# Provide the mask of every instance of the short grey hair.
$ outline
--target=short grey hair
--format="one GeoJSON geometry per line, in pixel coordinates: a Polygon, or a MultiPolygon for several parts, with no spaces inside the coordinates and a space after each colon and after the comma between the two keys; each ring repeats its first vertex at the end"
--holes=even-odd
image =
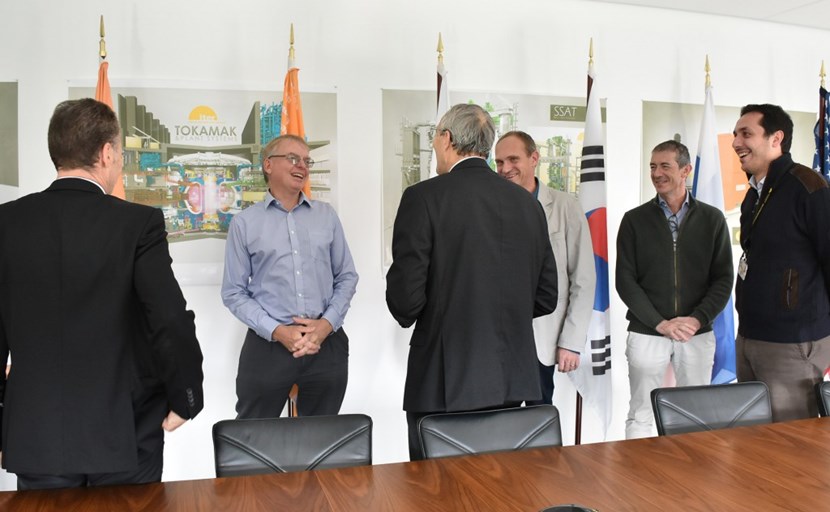
{"type": "Polygon", "coordinates": [[[674,140],[668,140],[661,143],[654,147],[652,153],[668,151],[672,151],[676,153],[676,161],[680,169],[691,164],[689,149],[683,144],[674,140]]]}
{"type": "Polygon", "coordinates": [[[490,115],[482,108],[475,104],[456,104],[440,119],[435,131],[449,131],[452,146],[459,156],[475,155],[487,158],[492,148],[495,137],[495,126],[490,115]]]}

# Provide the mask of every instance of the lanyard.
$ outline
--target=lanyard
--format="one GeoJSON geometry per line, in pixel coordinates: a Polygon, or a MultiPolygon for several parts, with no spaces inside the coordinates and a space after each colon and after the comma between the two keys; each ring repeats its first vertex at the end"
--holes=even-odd
{"type": "Polygon", "coordinates": [[[754,226],[757,220],[764,208],[774,190],[771,185],[769,191],[760,206],[753,216],[752,222],[752,226],[754,226]]]}

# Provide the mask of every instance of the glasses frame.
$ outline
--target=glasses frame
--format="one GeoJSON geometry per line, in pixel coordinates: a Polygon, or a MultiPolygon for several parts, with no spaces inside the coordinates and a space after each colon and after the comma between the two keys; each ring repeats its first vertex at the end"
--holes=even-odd
{"type": "Polygon", "coordinates": [[[303,158],[293,153],[289,153],[285,154],[276,154],[270,155],[265,159],[278,158],[284,158],[290,162],[293,166],[297,166],[301,162],[303,162],[307,169],[311,169],[315,165],[315,161],[310,158],[303,158]]]}

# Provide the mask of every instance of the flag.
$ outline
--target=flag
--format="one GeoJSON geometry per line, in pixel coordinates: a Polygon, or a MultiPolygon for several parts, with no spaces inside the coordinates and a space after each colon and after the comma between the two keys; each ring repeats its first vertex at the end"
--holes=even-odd
{"type": "Polygon", "coordinates": [[[585,346],[580,356],[580,364],[577,370],[569,373],[576,389],[583,398],[585,405],[595,410],[600,419],[604,437],[610,425],[612,406],[611,381],[611,346],[609,312],[610,296],[609,292],[607,224],[606,215],[606,188],[602,122],[599,98],[593,87],[595,74],[591,62],[588,71],[588,96],[580,175],[579,198],[589,224],[593,246],[596,274],[595,298],[585,346]]]}
{"type": "MultiPolygon", "coordinates": [[[[298,80],[299,69],[295,65],[294,60],[293,37],[293,24],[291,30],[291,47],[289,51],[288,70],[285,77],[283,93],[283,100],[280,125],[280,135],[288,134],[298,136],[305,139],[305,135],[301,102],[298,80]]],[[[311,198],[310,175],[304,184],[303,191],[307,198],[311,198]]]]}
{"type": "MultiPolygon", "coordinates": [[[[439,58],[437,68],[437,103],[435,121],[435,126],[437,126],[440,120],[450,107],[447,80],[447,72],[443,63],[443,56],[439,54],[439,58]]],[[[430,173],[429,177],[433,177],[437,175],[437,159],[433,148],[430,163],[430,173]]],[[[443,46],[439,33],[439,52],[443,52],[443,46]]]]}
{"type": "Polygon", "coordinates": [[[830,94],[822,85],[820,88],[820,95],[818,119],[816,123],[814,131],[816,148],[813,164],[813,168],[824,176],[826,180],[830,181],[830,120],[828,120],[828,102],[830,102],[830,94]]]}
{"type": "MultiPolygon", "coordinates": [[[[719,154],[715,112],[711,85],[706,85],[705,100],[694,172],[692,194],[696,199],[724,211],[724,199],[719,154]]],[[[736,377],[735,348],[735,331],[733,302],[731,295],[725,308],[716,318],[713,323],[713,329],[716,339],[716,348],[711,380],[711,384],[720,384],[733,381],[736,377]]]]}
{"type": "Polygon", "coordinates": [[[113,104],[111,90],[108,78],[108,62],[102,58],[99,65],[97,84],[96,83],[95,99],[107,105],[113,110],[113,104]]]}
{"type": "MultiPolygon", "coordinates": [[[[104,25],[103,16],[101,16],[100,23],[100,32],[101,38],[99,56],[99,65],[97,81],[94,99],[107,105],[114,110],[111,90],[108,78],[108,63],[106,60],[106,52],[104,40],[104,25]]],[[[119,179],[116,183],[110,195],[123,199],[125,199],[125,192],[123,179],[119,179]]]]}

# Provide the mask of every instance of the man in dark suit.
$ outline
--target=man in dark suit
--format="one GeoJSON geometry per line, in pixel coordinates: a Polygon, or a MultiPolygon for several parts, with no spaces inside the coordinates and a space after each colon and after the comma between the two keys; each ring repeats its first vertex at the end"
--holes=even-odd
{"type": "Polygon", "coordinates": [[[162,211],[108,196],[121,175],[123,161],[119,124],[111,108],[90,98],[59,103],[50,122],[48,138],[50,154],[59,178],[46,190],[0,206],[0,360],[5,361],[11,352],[12,366],[8,378],[0,378],[0,397],[2,401],[2,463],[7,470],[18,475],[18,489],[73,487],[161,481],[164,431],[173,431],[203,408],[201,351],[195,335],[194,314],[186,309],[185,301],[171,269],[162,211]]]}
{"type": "Polygon", "coordinates": [[[439,176],[405,189],[395,221],[392,248],[394,261],[387,275],[387,305],[394,318],[405,328],[417,322],[411,339],[404,402],[409,429],[410,459],[424,458],[417,435],[417,422],[428,413],[479,410],[513,406],[541,398],[532,318],[553,312],[557,302],[557,276],[543,209],[530,193],[497,176],[485,159],[493,145],[495,130],[491,117],[478,105],[462,104],[452,107],[438,124],[433,142],[439,176]]]}

